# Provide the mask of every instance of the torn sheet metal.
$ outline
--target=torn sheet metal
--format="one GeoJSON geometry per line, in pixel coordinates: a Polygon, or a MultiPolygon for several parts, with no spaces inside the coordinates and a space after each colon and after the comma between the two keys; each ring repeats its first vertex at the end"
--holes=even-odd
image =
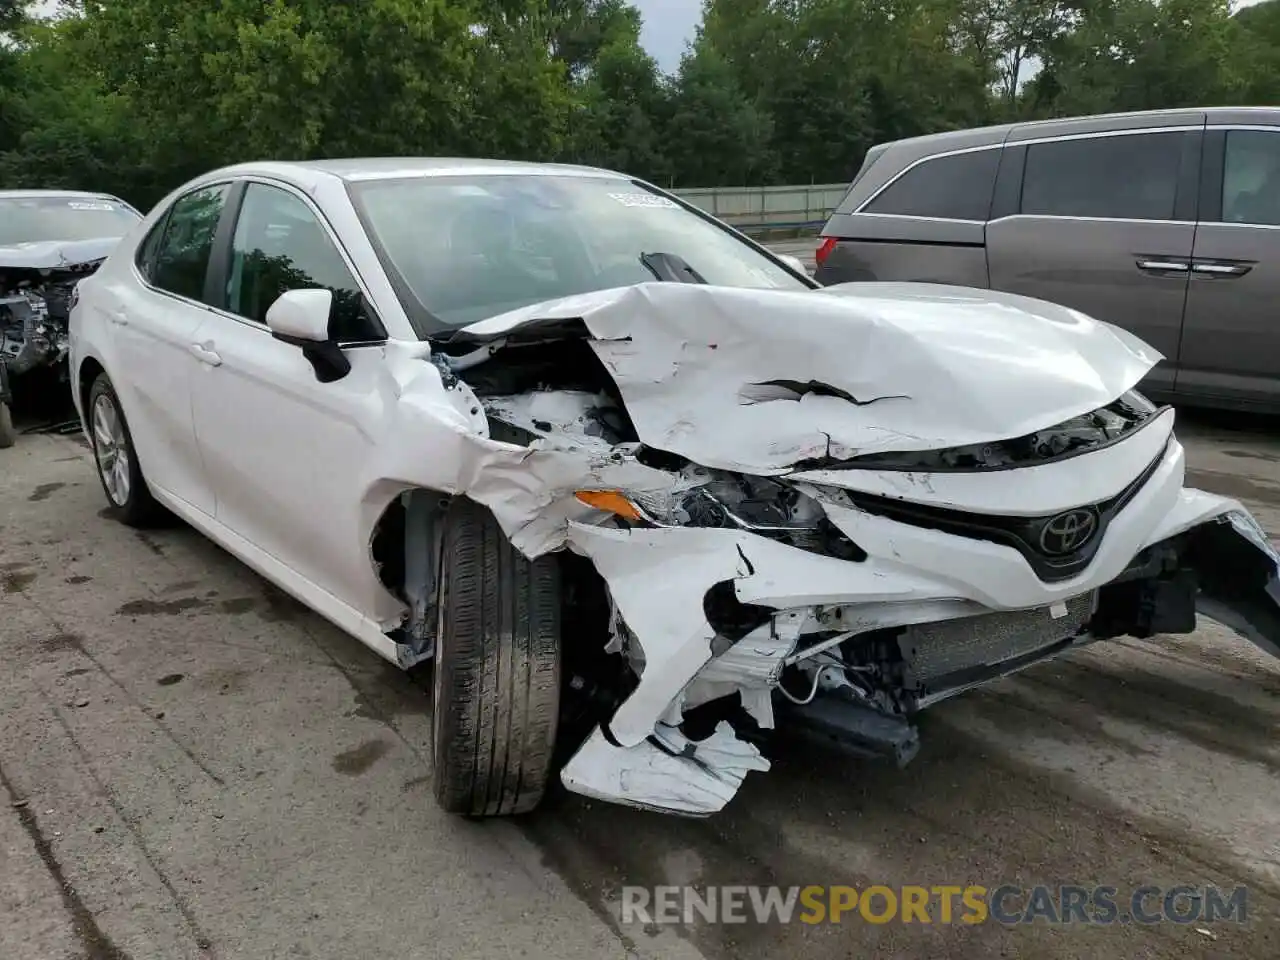
{"type": "Polygon", "coordinates": [[[591,345],[617,385],[642,443],[689,458],[703,466],[766,475],[782,472],[798,463],[876,452],[917,450],[993,441],[1044,427],[1102,406],[1135,385],[1161,356],[1076,311],[1023,297],[922,284],[862,284],[803,292],[726,288],[692,284],[648,283],[572,297],[510,312],[464,328],[458,336],[482,341],[520,332],[530,336],[550,320],[581,319],[595,339],[591,345]]]}

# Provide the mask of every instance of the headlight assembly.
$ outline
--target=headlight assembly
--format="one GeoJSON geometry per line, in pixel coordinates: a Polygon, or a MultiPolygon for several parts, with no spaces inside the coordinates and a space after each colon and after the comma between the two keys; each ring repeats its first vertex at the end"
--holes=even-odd
{"type": "Polygon", "coordinates": [[[830,522],[817,501],[789,485],[771,479],[716,471],[703,483],[670,492],[654,493],[631,493],[615,490],[581,490],[576,493],[578,501],[612,514],[626,526],[672,528],[676,527],[738,529],[779,541],[804,550],[849,560],[862,560],[867,555],[830,522]]]}

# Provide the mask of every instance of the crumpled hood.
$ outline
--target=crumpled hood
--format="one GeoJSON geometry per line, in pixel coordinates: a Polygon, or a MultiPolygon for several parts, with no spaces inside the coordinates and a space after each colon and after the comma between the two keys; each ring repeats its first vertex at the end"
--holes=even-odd
{"type": "Polygon", "coordinates": [[[580,319],[592,337],[592,347],[616,383],[641,441],[709,467],[762,474],[783,472],[798,463],[827,457],[845,459],[865,453],[935,449],[1018,437],[1101,407],[1132,388],[1162,357],[1133,335],[1064,307],[1021,296],[933,284],[855,283],[808,291],[773,291],[657,282],[590,293],[522,308],[463,328],[455,339],[486,342],[516,333],[531,337],[557,321],[580,319]]]}
{"type": "Polygon", "coordinates": [[[120,242],[121,237],[106,237],[81,240],[55,241],[36,241],[0,246],[0,268],[12,268],[45,270],[66,268],[101,260],[107,257],[120,242]]]}

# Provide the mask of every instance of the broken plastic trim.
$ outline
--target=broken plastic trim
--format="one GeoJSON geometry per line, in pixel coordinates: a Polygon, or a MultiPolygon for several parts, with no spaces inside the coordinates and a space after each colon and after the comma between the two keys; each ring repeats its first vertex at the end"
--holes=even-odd
{"type": "Polygon", "coordinates": [[[869,454],[838,462],[823,464],[828,469],[869,469],[889,471],[956,472],[992,472],[1055,463],[1110,447],[1156,421],[1169,406],[1156,406],[1134,389],[1106,406],[1021,437],[995,442],[934,450],[869,454]]]}

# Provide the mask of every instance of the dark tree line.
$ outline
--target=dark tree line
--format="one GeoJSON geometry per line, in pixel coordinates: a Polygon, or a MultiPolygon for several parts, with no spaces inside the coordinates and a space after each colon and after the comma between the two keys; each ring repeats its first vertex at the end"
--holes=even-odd
{"type": "Polygon", "coordinates": [[[868,146],[887,139],[1020,118],[1190,105],[1280,103],[1280,0],[1232,12],[1229,0],[705,0],[703,25],[674,76],[664,76],[639,44],[640,15],[626,0],[181,0],[71,0],[53,22],[30,19],[28,0],[0,0],[0,187],[57,186],[112,190],[145,207],[180,181],[211,167],[243,159],[402,154],[485,156],[580,162],[620,169],[669,186],[701,186],[840,181],[852,176],[868,146]]]}

